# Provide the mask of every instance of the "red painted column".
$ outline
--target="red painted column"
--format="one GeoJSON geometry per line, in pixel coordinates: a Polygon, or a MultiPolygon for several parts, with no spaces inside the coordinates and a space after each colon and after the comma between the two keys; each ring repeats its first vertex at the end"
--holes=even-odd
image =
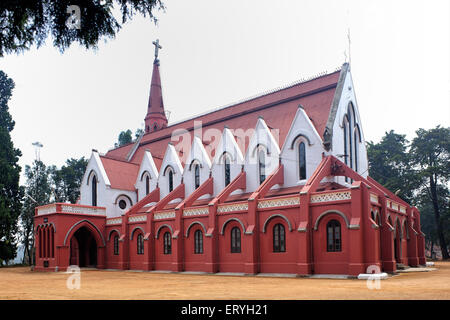
{"type": "Polygon", "coordinates": [[[119,266],[122,270],[126,270],[129,269],[129,240],[128,219],[128,215],[126,214],[122,216],[121,235],[119,241],[119,247],[120,261],[119,266]]]}
{"type": "Polygon", "coordinates": [[[363,192],[363,209],[362,215],[363,235],[364,239],[363,246],[363,251],[365,254],[364,258],[366,273],[367,271],[367,267],[372,266],[377,266],[381,269],[381,262],[378,255],[379,239],[378,231],[380,227],[376,225],[376,222],[371,220],[370,215],[371,210],[370,197],[370,192],[368,187],[364,186],[362,190],[363,192]]]}
{"type": "Polygon", "coordinates": [[[206,249],[205,254],[206,252],[206,260],[205,264],[207,272],[215,273],[219,271],[218,235],[217,224],[217,203],[215,202],[209,205],[208,209],[209,213],[208,220],[208,228],[207,233],[205,239],[206,249]]]}
{"type": "Polygon", "coordinates": [[[172,263],[174,267],[173,270],[179,272],[184,271],[184,221],[182,216],[183,210],[175,210],[175,229],[172,241],[172,247],[173,261],[172,263]]]}
{"type": "Polygon", "coordinates": [[[417,243],[417,247],[419,263],[421,265],[426,265],[425,250],[425,237],[422,231],[421,230],[421,223],[419,210],[415,209],[415,214],[417,226],[416,231],[418,232],[417,243]]]}
{"type": "Polygon", "coordinates": [[[245,273],[250,274],[255,274],[259,272],[259,263],[258,259],[259,253],[258,241],[259,237],[259,221],[257,213],[257,203],[256,199],[248,199],[248,212],[247,214],[249,226],[254,226],[251,234],[244,233],[246,258],[245,257],[244,269],[245,273]]]}
{"type": "Polygon", "coordinates": [[[351,212],[348,230],[348,269],[348,274],[353,275],[357,275],[361,273],[365,273],[363,249],[363,222],[362,213],[365,213],[366,207],[363,199],[365,184],[356,182],[351,186],[351,201],[350,208],[351,212]]]}
{"type": "Polygon", "coordinates": [[[381,247],[382,267],[383,271],[388,272],[396,272],[396,265],[394,253],[393,234],[393,229],[387,224],[387,219],[386,197],[380,194],[379,198],[381,206],[381,212],[380,210],[381,218],[381,247]]]}
{"type": "Polygon", "coordinates": [[[298,240],[297,263],[297,274],[302,275],[308,275],[313,273],[313,261],[312,252],[313,252],[311,247],[312,243],[312,236],[313,226],[310,217],[310,195],[306,192],[300,194],[300,204],[299,211],[300,221],[298,231],[298,240]]]}
{"type": "Polygon", "coordinates": [[[146,233],[144,236],[144,260],[143,264],[144,266],[144,270],[150,271],[149,270],[154,270],[154,243],[155,239],[153,218],[153,212],[151,212],[147,214],[146,228],[146,233]]]}

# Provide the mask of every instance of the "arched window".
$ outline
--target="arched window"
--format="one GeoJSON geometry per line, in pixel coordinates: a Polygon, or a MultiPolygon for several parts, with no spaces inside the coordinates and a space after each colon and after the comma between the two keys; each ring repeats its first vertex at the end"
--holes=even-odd
{"type": "Polygon", "coordinates": [[[43,256],[43,237],[42,228],[39,228],[38,235],[39,233],[39,257],[42,258],[43,256]]]}
{"type": "Polygon", "coordinates": [[[171,254],[171,237],[170,232],[165,232],[163,237],[164,247],[164,254],[171,254]]]}
{"type": "Polygon", "coordinates": [[[137,237],[137,254],[144,254],[144,241],[143,234],[141,233],[139,233],[137,237]]]}
{"type": "Polygon", "coordinates": [[[173,171],[170,169],[168,173],[168,178],[169,188],[169,192],[172,192],[173,190],[173,171]]]}
{"type": "Polygon", "coordinates": [[[116,235],[114,237],[114,255],[119,255],[119,237],[120,236],[116,235]]]}
{"type": "Polygon", "coordinates": [[[359,128],[356,124],[355,126],[354,133],[354,159],[355,165],[354,167],[356,172],[358,172],[358,166],[359,150],[360,136],[359,128]]]}
{"type": "Polygon", "coordinates": [[[273,228],[273,252],[286,252],[285,229],[283,225],[279,223],[280,224],[276,224],[273,228]]]}
{"type": "Polygon", "coordinates": [[[259,150],[258,153],[258,165],[259,179],[259,183],[262,184],[266,178],[265,171],[265,151],[263,150],[259,150]]]}
{"type": "Polygon", "coordinates": [[[226,186],[230,183],[231,179],[230,168],[230,160],[228,156],[226,155],[225,154],[223,158],[224,160],[224,174],[225,186],[226,186]]]}
{"type": "Polygon", "coordinates": [[[148,173],[145,178],[145,185],[146,195],[148,195],[150,190],[150,179],[148,173]]]}
{"type": "Polygon", "coordinates": [[[202,254],[203,252],[203,235],[202,231],[198,229],[198,230],[195,231],[194,236],[194,253],[197,254],[202,254]]]}
{"type": "Polygon", "coordinates": [[[194,169],[194,177],[195,189],[197,189],[200,185],[200,168],[199,164],[195,164],[194,169]]]}
{"type": "Polygon", "coordinates": [[[327,252],[339,252],[342,250],[341,237],[341,227],[340,223],[336,220],[332,220],[327,223],[327,252]]]}
{"type": "Polygon", "coordinates": [[[94,175],[92,179],[91,185],[92,199],[92,206],[97,206],[97,179],[95,175],[94,175]]]}
{"type": "Polygon", "coordinates": [[[306,179],[306,150],[305,143],[301,141],[298,147],[299,163],[299,179],[302,180],[306,179]]]}
{"type": "Polygon", "coordinates": [[[231,253],[240,253],[241,251],[241,233],[239,227],[233,227],[231,230],[231,253]]]}
{"type": "Polygon", "coordinates": [[[349,164],[350,168],[353,168],[353,157],[352,136],[352,132],[351,128],[353,127],[352,112],[350,109],[351,108],[349,104],[348,112],[347,117],[348,115],[348,138],[349,148],[348,152],[349,156],[349,164]]]}

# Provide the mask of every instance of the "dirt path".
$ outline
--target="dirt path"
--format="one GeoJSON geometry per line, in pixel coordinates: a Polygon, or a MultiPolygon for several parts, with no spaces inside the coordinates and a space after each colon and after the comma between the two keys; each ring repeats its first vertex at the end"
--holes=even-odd
{"type": "Polygon", "coordinates": [[[206,299],[339,299],[443,299],[450,300],[450,262],[438,262],[435,266],[439,270],[427,272],[403,273],[382,281],[380,290],[371,290],[367,288],[366,281],[360,280],[340,280],[322,279],[249,277],[229,276],[178,274],[167,274],[142,272],[90,270],[82,270],[80,280],[81,288],[70,290],[65,286],[69,275],[63,272],[51,273],[31,272],[29,268],[24,267],[10,268],[0,268],[0,299],[193,299],[197,300],[206,299]]]}

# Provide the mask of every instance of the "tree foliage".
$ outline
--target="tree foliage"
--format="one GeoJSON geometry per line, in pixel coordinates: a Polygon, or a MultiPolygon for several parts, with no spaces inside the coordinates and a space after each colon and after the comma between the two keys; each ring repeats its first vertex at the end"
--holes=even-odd
{"type": "Polygon", "coordinates": [[[390,190],[396,193],[401,198],[408,202],[412,202],[414,199],[413,193],[416,186],[416,178],[415,173],[411,167],[411,159],[407,151],[409,142],[404,135],[398,134],[391,130],[390,132],[386,132],[385,135],[379,143],[368,142],[367,151],[368,153],[370,176],[390,190]]]}
{"type": "Polygon", "coordinates": [[[2,71],[0,71],[0,168],[0,262],[6,260],[13,259],[16,252],[16,242],[15,235],[17,231],[17,222],[21,207],[21,202],[23,195],[23,190],[19,185],[19,180],[21,168],[17,163],[21,154],[20,150],[15,148],[11,139],[10,133],[14,128],[15,123],[12,118],[9,112],[8,103],[12,95],[12,91],[14,87],[14,82],[2,71]]]}
{"type": "Polygon", "coordinates": [[[448,260],[449,256],[447,248],[448,240],[445,235],[445,232],[449,226],[445,224],[448,219],[448,186],[450,178],[450,128],[445,128],[439,126],[429,130],[420,129],[416,131],[416,136],[412,141],[410,151],[412,164],[417,167],[417,174],[422,190],[427,196],[433,207],[437,235],[441,249],[443,258],[448,260]]]}
{"type": "Polygon", "coordinates": [[[26,181],[25,196],[23,204],[23,209],[20,217],[21,233],[20,233],[22,242],[25,248],[25,254],[28,259],[27,263],[32,264],[32,249],[34,245],[34,222],[35,208],[49,203],[51,199],[52,191],[50,178],[51,170],[45,166],[45,164],[41,161],[35,160],[32,166],[26,165],[25,170],[26,181]]]}
{"type": "Polygon", "coordinates": [[[50,176],[54,192],[54,197],[56,202],[66,202],[75,203],[79,197],[80,193],[80,188],[82,181],[83,176],[87,166],[88,161],[83,157],[79,159],[75,159],[71,158],[66,160],[66,164],[59,169],[55,166],[49,167],[50,172],[50,176]]]}
{"type": "Polygon", "coordinates": [[[53,45],[63,51],[69,47],[71,43],[76,42],[88,49],[97,47],[97,43],[102,39],[114,38],[124,24],[137,13],[149,18],[156,23],[157,19],[154,14],[155,10],[165,9],[161,0],[60,0],[56,1],[48,0],[25,1],[21,0],[1,0],[0,5],[0,57],[6,54],[27,50],[33,45],[42,46],[49,34],[53,37],[53,45]],[[117,20],[113,14],[116,6],[121,14],[121,19],[117,20]],[[78,12],[70,6],[79,6],[79,21],[77,16],[78,12]]]}
{"type": "Polygon", "coordinates": [[[368,154],[370,175],[376,180],[392,191],[398,191],[398,195],[406,201],[417,206],[421,214],[421,222],[422,230],[427,236],[427,240],[440,245],[444,259],[448,258],[447,245],[450,241],[450,192],[449,188],[450,170],[450,129],[438,126],[430,130],[420,129],[416,131],[416,136],[410,144],[403,135],[397,134],[393,131],[387,132],[379,143],[368,142],[368,154]]]}

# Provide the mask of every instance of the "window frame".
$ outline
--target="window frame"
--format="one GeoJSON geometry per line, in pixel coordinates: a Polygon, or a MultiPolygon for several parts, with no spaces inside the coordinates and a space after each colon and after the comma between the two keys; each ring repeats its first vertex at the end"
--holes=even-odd
{"type": "Polygon", "coordinates": [[[273,252],[276,253],[282,253],[286,252],[286,230],[285,226],[281,223],[277,223],[273,226],[272,230],[273,242],[273,252]]]}
{"type": "Polygon", "coordinates": [[[329,252],[342,252],[342,231],[341,224],[338,220],[334,219],[332,219],[327,222],[326,227],[326,251],[329,252]],[[330,231],[330,227],[331,229],[331,234],[330,231]]]}
{"type": "Polygon", "coordinates": [[[203,246],[203,231],[199,229],[196,229],[194,233],[194,254],[202,254],[204,253],[203,246]]]}
{"type": "Polygon", "coordinates": [[[233,253],[241,253],[241,231],[239,227],[237,226],[235,226],[231,228],[230,233],[230,252],[233,253]]]}

